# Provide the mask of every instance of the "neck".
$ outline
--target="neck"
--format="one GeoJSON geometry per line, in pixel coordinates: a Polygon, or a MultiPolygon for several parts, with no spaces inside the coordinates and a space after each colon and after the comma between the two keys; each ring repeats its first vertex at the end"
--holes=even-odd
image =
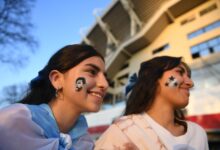
{"type": "Polygon", "coordinates": [[[174,112],[173,108],[169,106],[169,105],[165,103],[163,99],[157,98],[154,101],[154,102],[150,108],[150,109],[146,111],[148,115],[152,117],[154,120],[165,128],[167,128],[172,125],[174,125],[174,112]]]}
{"type": "Polygon", "coordinates": [[[150,109],[145,112],[155,121],[169,131],[172,135],[177,136],[184,134],[184,127],[181,125],[176,124],[174,121],[174,109],[168,104],[161,99],[157,98],[158,99],[155,99],[153,104],[150,109]]]}
{"type": "Polygon", "coordinates": [[[52,111],[57,124],[59,128],[60,132],[64,133],[68,133],[71,130],[80,114],[81,113],[74,112],[74,109],[69,107],[69,106],[65,104],[63,100],[54,100],[50,102],[49,105],[52,111]]]}

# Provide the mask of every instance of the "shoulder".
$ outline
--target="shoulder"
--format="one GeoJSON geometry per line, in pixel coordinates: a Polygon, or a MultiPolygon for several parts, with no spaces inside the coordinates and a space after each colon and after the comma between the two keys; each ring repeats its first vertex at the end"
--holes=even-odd
{"type": "Polygon", "coordinates": [[[195,149],[204,149],[208,150],[208,140],[207,135],[204,129],[205,128],[203,128],[199,125],[193,122],[189,121],[187,121],[187,134],[186,134],[188,139],[190,139],[191,144],[196,147],[198,147],[195,149]]]}
{"type": "Polygon", "coordinates": [[[103,137],[110,137],[115,135],[116,134],[120,134],[121,136],[122,130],[123,130],[129,127],[130,125],[131,123],[132,125],[132,121],[130,117],[131,116],[124,116],[122,117],[121,117],[115,120],[112,125],[111,124],[108,128],[100,138],[101,139],[103,137]]]}
{"type": "Polygon", "coordinates": [[[199,124],[189,121],[187,121],[187,125],[189,130],[196,130],[198,133],[198,131],[203,132],[205,132],[204,128],[202,128],[199,124]]]}
{"type": "Polygon", "coordinates": [[[32,121],[32,116],[30,111],[26,104],[14,104],[0,110],[0,138],[0,142],[1,148],[6,149],[18,149],[18,148],[23,150],[32,149],[39,149],[39,148],[43,149],[47,149],[51,147],[57,147],[59,141],[56,139],[46,139],[43,133],[43,130],[37,124],[32,121]],[[26,143],[22,145],[21,143],[25,143],[24,142],[26,143]]]}
{"type": "Polygon", "coordinates": [[[27,105],[21,104],[13,104],[11,105],[6,107],[2,109],[0,109],[0,119],[5,121],[1,121],[0,125],[1,124],[2,126],[2,124],[6,124],[14,120],[15,119],[27,117],[25,118],[31,118],[31,115],[29,109],[25,106],[27,105]]]}
{"type": "Polygon", "coordinates": [[[129,146],[133,145],[132,143],[124,133],[123,130],[129,128],[129,127],[132,123],[131,116],[124,116],[120,118],[116,120],[115,120],[113,124],[109,126],[109,127],[103,134],[96,142],[95,145],[95,149],[111,149],[124,148],[125,146],[129,146]]]}
{"type": "Polygon", "coordinates": [[[32,122],[31,115],[30,111],[25,104],[13,104],[11,105],[6,107],[0,110],[0,131],[1,133],[9,131],[11,132],[17,130],[27,130],[27,124],[30,124],[32,122]]]}
{"type": "Polygon", "coordinates": [[[124,116],[116,120],[115,120],[113,125],[114,125],[121,129],[122,130],[126,129],[132,126],[138,117],[140,115],[127,115],[129,116],[124,116]]]}
{"type": "Polygon", "coordinates": [[[205,128],[203,128],[199,125],[193,122],[189,121],[187,121],[187,132],[189,132],[189,135],[193,136],[197,136],[196,137],[201,139],[202,138],[206,140],[207,140],[207,135],[204,129],[205,128]]]}
{"type": "Polygon", "coordinates": [[[0,108],[0,113],[3,112],[8,112],[9,111],[13,113],[14,112],[28,110],[25,104],[15,103],[17,104],[12,104],[1,109],[0,108]]]}
{"type": "Polygon", "coordinates": [[[34,121],[33,123],[32,116],[33,118],[31,111],[28,106],[29,105],[23,104],[13,104],[11,105],[6,107],[2,109],[0,109],[0,132],[4,130],[6,130],[3,132],[7,132],[7,130],[13,131],[17,133],[20,132],[24,132],[23,130],[25,130],[25,132],[31,131],[34,129],[34,131],[37,129],[39,129],[39,127],[34,121]]]}

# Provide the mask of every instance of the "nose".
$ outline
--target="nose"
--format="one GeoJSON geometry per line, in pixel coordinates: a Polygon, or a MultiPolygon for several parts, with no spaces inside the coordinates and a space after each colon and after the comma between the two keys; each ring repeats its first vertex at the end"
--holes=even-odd
{"type": "Polygon", "coordinates": [[[192,79],[191,78],[187,76],[185,79],[185,84],[186,84],[188,88],[190,88],[194,87],[194,83],[192,79]]]}
{"type": "Polygon", "coordinates": [[[105,91],[106,91],[109,86],[108,82],[104,74],[101,74],[98,79],[97,82],[97,86],[105,91]]]}

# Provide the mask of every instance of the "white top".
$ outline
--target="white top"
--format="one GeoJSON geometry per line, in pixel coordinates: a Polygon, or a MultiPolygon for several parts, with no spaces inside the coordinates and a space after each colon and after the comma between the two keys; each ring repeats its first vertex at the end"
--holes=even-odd
{"type": "Polygon", "coordinates": [[[148,114],[144,113],[143,116],[150,125],[154,130],[156,132],[160,139],[166,147],[167,149],[172,150],[208,150],[207,136],[203,128],[202,128],[198,125],[192,122],[188,121],[186,122],[187,124],[187,132],[183,135],[179,136],[175,136],[173,135],[166,129],[151,118],[148,114]]]}
{"type": "Polygon", "coordinates": [[[184,135],[178,136],[174,136],[167,130],[159,124],[153,120],[150,116],[145,113],[141,114],[135,114],[122,117],[114,122],[104,133],[96,142],[95,146],[95,150],[113,150],[117,149],[148,150],[208,150],[208,143],[206,134],[204,130],[198,125],[192,122],[186,121],[187,125],[187,131],[184,135]]]}

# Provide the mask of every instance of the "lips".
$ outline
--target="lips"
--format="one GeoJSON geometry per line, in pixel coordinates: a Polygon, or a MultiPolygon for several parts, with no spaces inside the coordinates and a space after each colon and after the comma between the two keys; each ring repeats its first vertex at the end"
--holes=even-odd
{"type": "Polygon", "coordinates": [[[182,88],[181,90],[189,97],[190,95],[189,89],[182,88]]]}
{"type": "Polygon", "coordinates": [[[102,92],[94,91],[90,91],[87,93],[91,93],[90,94],[99,98],[103,99],[105,94],[102,92]]]}

